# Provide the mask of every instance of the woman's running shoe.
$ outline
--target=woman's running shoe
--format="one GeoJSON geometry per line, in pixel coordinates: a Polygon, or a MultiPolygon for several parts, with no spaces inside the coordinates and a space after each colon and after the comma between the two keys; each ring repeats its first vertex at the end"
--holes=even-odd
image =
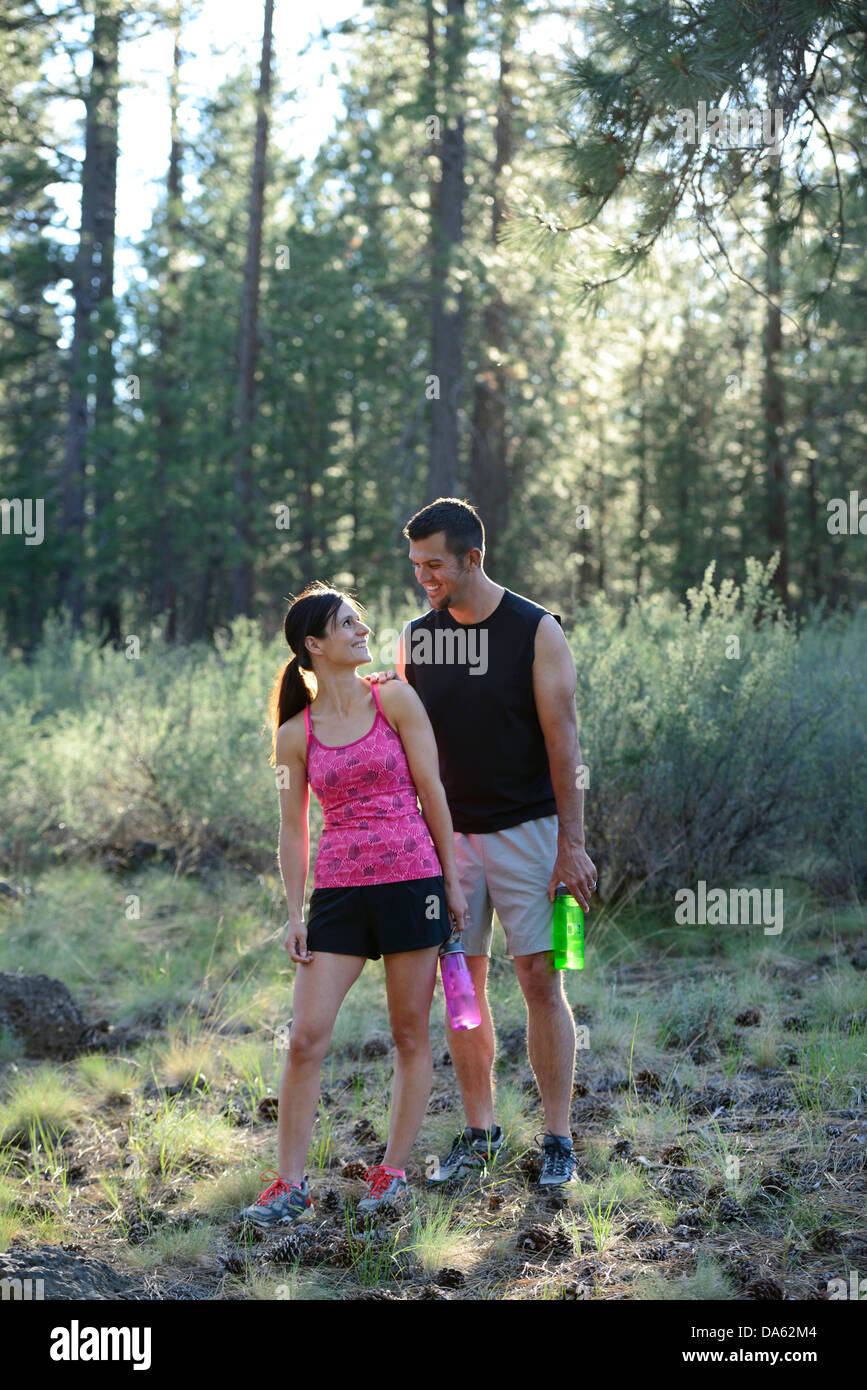
{"type": "Polygon", "coordinates": [[[404,1171],[379,1164],[367,1170],[365,1177],[369,1185],[367,1195],[358,1202],[358,1212],[370,1213],[401,1200],[407,1196],[408,1190],[404,1171]]]}
{"type": "MultiPolygon", "coordinates": [[[[291,1224],[313,1213],[313,1209],[306,1176],[302,1184],[287,1184],[276,1173],[276,1181],[262,1192],[255,1203],[242,1210],[239,1216],[264,1229],[286,1224],[291,1224]]],[[[266,1170],[259,1176],[263,1178],[276,1170],[266,1170]]]]}

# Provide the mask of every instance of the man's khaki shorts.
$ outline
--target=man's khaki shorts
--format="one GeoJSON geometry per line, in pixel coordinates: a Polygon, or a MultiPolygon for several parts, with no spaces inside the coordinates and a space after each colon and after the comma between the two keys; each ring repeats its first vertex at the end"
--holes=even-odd
{"type": "Polygon", "coordinates": [[[459,878],[469,906],[470,916],[461,938],[467,955],[490,955],[493,931],[493,913],[494,909],[504,929],[508,956],[524,956],[552,949],[552,903],[546,892],[557,855],[558,815],[554,815],[524,822],[502,831],[474,834],[454,832],[454,847],[459,878]]]}

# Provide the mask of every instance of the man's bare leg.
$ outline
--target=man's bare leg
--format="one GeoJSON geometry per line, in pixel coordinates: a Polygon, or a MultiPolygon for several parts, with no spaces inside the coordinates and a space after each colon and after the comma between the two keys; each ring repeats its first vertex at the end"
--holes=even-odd
{"type": "Polygon", "coordinates": [[[576,1034],[572,1013],[564,994],[561,973],[553,969],[553,952],[546,951],[514,958],[517,977],[525,999],[528,1013],[527,1034],[529,1057],[542,1099],[547,1133],[564,1136],[570,1136],[570,1112],[574,1080],[576,1034]]]}
{"type": "Polygon", "coordinates": [[[495,1053],[495,1039],[493,1023],[487,999],[486,986],[489,957],[481,955],[465,957],[472,976],[481,1018],[479,1027],[468,1030],[454,1030],[450,1028],[446,1009],[446,1037],[461,1093],[467,1125],[477,1129],[489,1131],[493,1126],[494,1087],[493,1082],[493,1068],[495,1053]]]}

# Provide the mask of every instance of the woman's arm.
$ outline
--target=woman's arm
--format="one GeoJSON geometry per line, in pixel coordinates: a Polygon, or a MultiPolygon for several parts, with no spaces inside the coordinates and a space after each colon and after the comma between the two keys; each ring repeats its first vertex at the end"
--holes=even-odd
{"type": "Polygon", "coordinates": [[[285,946],[294,961],[305,961],[312,958],[306,947],[306,928],[303,921],[303,903],[309,863],[308,801],[309,795],[306,766],[298,725],[288,720],[278,731],[276,743],[276,777],[280,801],[280,824],[278,844],[278,859],[287,899],[288,927],[285,946]]]}

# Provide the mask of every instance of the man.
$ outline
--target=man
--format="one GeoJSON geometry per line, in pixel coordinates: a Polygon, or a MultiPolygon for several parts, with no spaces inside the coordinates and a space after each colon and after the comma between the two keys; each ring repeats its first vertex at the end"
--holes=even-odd
{"type": "Polygon", "coordinates": [[[484,1166],[501,1147],[504,1135],[494,1120],[493,1072],[495,1040],[486,987],[495,908],[527,1007],[528,1051],[546,1115],[540,1186],[555,1187],[574,1180],[574,1161],[569,1121],[575,1057],[575,1029],[560,973],[553,969],[551,926],[553,894],[561,881],[588,912],[597,872],[584,847],[583,792],[575,783],[581,756],[576,723],[574,662],[557,617],[493,581],[483,572],[484,528],[474,508],[459,499],[444,498],[424,507],[404,526],[416,579],[426,591],[431,611],[406,625],[401,637],[396,669],[423,701],[436,736],[442,780],[453,821],[457,866],[470,913],[462,938],[481,1011],[479,1028],[454,1032],[446,1022],[449,1049],[462,1094],[467,1125],[431,1182],[437,1183],[484,1166]]]}

